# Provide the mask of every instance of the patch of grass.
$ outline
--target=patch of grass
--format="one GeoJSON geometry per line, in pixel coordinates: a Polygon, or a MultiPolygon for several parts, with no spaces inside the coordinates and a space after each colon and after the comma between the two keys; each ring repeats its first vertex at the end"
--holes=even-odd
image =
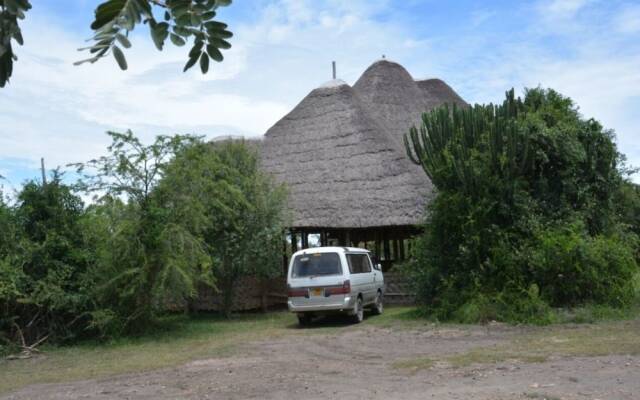
{"type": "Polygon", "coordinates": [[[448,364],[455,368],[460,368],[475,364],[485,364],[498,363],[508,361],[519,361],[527,363],[532,363],[543,362],[547,360],[547,356],[540,354],[527,354],[522,352],[514,351],[507,349],[501,349],[481,348],[464,353],[451,356],[444,359],[448,364]]]}
{"type": "Polygon", "coordinates": [[[418,358],[395,363],[393,367],[413,370],[430,368],[435,362],[442,362],[455,368],[459,368],[477,364],[493,364],[512,360],[526,363],[543,362],[552,357],[582,356],[586,357],[612,355],[640,355],[640,318],[632,321],[603,322],[591,325],[556,325],[538,329],[533,333],[517,337],[507,344],[478,348],[462,353],[427,360],[423,358],[418,358]]]}
{"type": "Polygon", "coordinates": [[[636,304],[626,308],[618,308],[602,305],[589,305],[576,308],[569,310],[556,310],[558,322],[565,323],[593,323],[601,321],[606,321],[629,320],[640,316],[640,305],[636,304]]]}
{"type": "Polygon", "coordinates": [[[392,364],[392,368],[412,370],[415,371],[424,369],[428,369],[434,366],[435,360],[427,357],[418,358],[409,360],[404,360],[395,362],[392,364]]]}
{"type": "Polygon", "coordinates": [[[423,318],[423,314],[415,307],[393,306],[391,307],[385,307],[383,315],[375,316],[366,319],[368,325],[384,328],[406,328],[408,329],[434,325],[433,322],[427,319],[423,318]]]}
{"type": "Polygon", "coordinates": [[[560,397],[552,396],[536,392],[531,392],[533,393],[524,393],[525,397],[530,399],[549,400],[562,400],[560,397]]]}

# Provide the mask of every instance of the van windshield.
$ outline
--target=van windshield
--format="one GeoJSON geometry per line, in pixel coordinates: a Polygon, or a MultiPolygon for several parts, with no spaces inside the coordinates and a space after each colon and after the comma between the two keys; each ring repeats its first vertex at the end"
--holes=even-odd
{"type": "Polygon", "coordinates": [[[313,254],[304,254],[296,256],[294,260],[291,277],[296,278],[315,276],[321,275],[325,276],[330,275],[341,275],[342,271],[340,259],[338,253],[317,253],[313,254]]]}

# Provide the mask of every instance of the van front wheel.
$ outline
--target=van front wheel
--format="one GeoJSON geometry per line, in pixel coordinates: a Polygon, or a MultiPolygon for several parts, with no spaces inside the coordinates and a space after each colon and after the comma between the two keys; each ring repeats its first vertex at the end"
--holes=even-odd
{"type": "Polygon", "coordinates": [[[361,297],[358,297],[353,311],[352,318],[353,322],[355,323],[359,323],[363,321],[364,315],[364,311],[363,302],[361,297]]]}

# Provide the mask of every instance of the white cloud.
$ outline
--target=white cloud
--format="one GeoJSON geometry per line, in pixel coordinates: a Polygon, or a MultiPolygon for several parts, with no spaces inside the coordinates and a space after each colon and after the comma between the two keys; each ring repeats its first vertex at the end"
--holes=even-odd
{"type": "Polygon", "coordinates": [[[471,24],[473,27],[477,27],[487,21],[494,17],[498,13],[494,10],[489,10],[483,9],[481,10],[476,10],[471,13],[471,24]]]}
{"type": "Polygon", "coordinates": [[[573,16],[583,8],[592,1],[589,0],[552,0],[541,3],[541,9],[544,14],[548,17],[555,18],[569,18],[573,16]]]}
{"type": "Polygon", "coordinates": [[[628,5],[621,10],[615,18],[614,23],[615,27],[619,32],[627,34],[632,34],[640,32],[640,5],[628,5]]]}

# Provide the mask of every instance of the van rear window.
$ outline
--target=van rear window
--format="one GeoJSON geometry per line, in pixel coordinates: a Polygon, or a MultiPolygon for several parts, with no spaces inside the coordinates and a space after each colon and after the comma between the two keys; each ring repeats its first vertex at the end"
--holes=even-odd
{"type": "Polygon", "coordinates": [[[314,254],[304,254],[296,256],[294,260],[291,277],[296,278],[315,276],[321,275],[325,276],[330,275],[342,275],[342,269],[340,259],[338,253],[316,253],[314,254]]]}

